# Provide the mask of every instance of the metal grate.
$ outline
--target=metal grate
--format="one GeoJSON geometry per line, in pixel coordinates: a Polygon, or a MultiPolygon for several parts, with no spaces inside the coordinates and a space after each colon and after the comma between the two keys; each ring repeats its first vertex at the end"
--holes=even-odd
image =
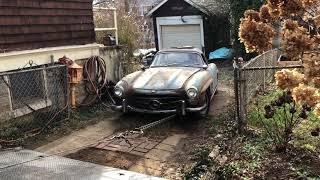
{"type": "Polygon", "coordinates": [[[37,134],[43,131],[44,129],[58,121],[68,118],[69,114],[69,109],[68,96],[69,92],[68,83],[68,75],[66,66],[62,65],[50,65],[52,66],[33,67],[17,71],[0,73],[0,143],[10,143],[17,139],[20,140],[31,135],[37,134]]]}
{"type": "Polygon", "coordinates": [[[19,180],[89,180],[162,180],[162,178],[159,178],[137,173],[103,166],[98,165],[86,162],[83,162],[66,158],[57,156],[49,155],[27,150],[14,150],[8,151],[0,152],[0,179],[19,180]]]}
{"type": "Polygon", "coordinates": [[[183,98],[179,96],[175,95],[168,96],[166,95],[148,95],[138,94],[134,94],[129,100],[129,105],[135,108],[137,108],[147,110],[156,110],[160,109],[167,110],[173,110],[179,108],[177,107],[181,107],[181,100],[183,100],[183,98]],[[150,105],[155,101],[159,103],[159,107],[155,108],[150,105]]]}

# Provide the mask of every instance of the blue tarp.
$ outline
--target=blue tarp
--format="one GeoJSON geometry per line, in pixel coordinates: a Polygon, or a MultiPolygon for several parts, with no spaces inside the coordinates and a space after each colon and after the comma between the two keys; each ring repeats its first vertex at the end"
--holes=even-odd
{"type": "Polygon", "coordinates": [[[233,49],[229,49],[229,48],[224,47],[219,49],[218,49],[214,51],[209,54],[209,60],[222,59],[228,59],[232,58],[234,50],[233,49]]]}

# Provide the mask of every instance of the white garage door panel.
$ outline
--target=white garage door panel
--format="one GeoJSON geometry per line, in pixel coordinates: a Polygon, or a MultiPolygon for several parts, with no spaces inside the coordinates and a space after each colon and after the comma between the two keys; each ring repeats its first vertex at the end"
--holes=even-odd
{"type": "Polygon", "coordinates": [[[200,25],[162,25],[161,27],[162,47],[163,48],[177,47],[186,46],[191,46],[196,47],[200,49],[202,49],[201,42],[201,30],[200,25]]]}

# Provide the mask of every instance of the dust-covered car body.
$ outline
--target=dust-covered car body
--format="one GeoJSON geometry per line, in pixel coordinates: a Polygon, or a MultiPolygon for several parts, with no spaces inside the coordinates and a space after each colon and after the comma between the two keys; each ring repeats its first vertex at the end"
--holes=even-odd
{"type": "Polygon", "coordinates": [[[145,113],[175,113],[185,115],[189,112],[197,112],[203,114],[207,114],[210,106],[210,102],[217,89],[218,83],[218,70],[215,64],[208,64],[202,52],[196,49],[169,49],[160,51],[156,54],[153,62],[150,68],[135,72],[123,78],[115,87],[115,93],[121,100],[121,104],[114,106],[114,109],[121,110],[125,112],[131,111],[145,113]]]}

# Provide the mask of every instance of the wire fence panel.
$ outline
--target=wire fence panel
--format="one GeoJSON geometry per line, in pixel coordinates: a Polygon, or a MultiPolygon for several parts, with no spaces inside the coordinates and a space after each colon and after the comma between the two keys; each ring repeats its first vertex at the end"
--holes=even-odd
{"type": "Polygon", "coordinates": [[[20,143],[19,142],[26,138],[32,137],[45,131],[47,127],[57,122],[69,118],[69,107],[68,98],[69,100],[68,76],[67,67],[63,65],[51,65],[53,66],[33,67],[17,71],[0,73],[0,143],[3,145],[20,143]]]}
{"type": "Polygon", "coordinates": [[[293,68],[303,68],[302,65],[280,67],[278,61],[281,54],[279,49],[275,49],[266,52],[254,58],[248,62],[238,61],[234,63],[234,73],[235,87],[236,109],[236,117],[238,121],[241,128],[246,125],[246,120],[248,108],[248,105],[257,94],[258,92],[262,92],[266,90],[266,86],[274,80],[274,76],[276,71],[280,69],[293,68]]]}
{"type": "Polygon", "coordinates": [[[275,49],[258,56],[251,60],[243,66],[242,67],[243,71],[244,71],[246,86],[247,94],[246,98],[247,98],[246,102],[250,102],[253,97],[261,90],[265,90],[266,84],[269,83],[274,80],[274,76],[275,70],[270,67],[276,67],[278,62],[279,54],[279,50],[275,49]],[[271,68],[264,69],[258,69],[252,70],[249,68],[254,68],[256,67],[269,67],[271,68]]]}

